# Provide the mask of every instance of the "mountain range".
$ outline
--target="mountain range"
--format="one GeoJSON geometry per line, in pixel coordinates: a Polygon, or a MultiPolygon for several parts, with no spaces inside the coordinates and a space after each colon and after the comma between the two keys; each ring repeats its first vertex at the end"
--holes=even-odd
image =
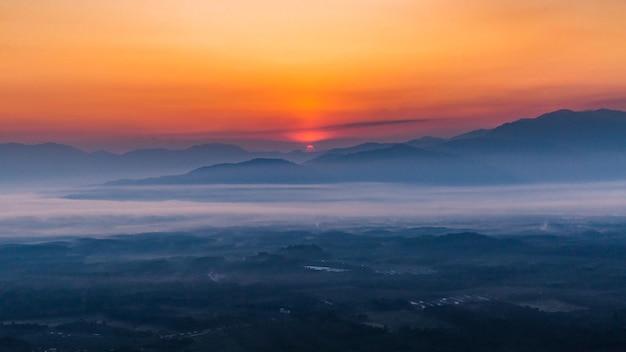
{"type": "Polygon", "coordinates": [[[170,173],[179,173],[204,166],[229,162],[241,162],[256,158],[279,158],[299,162],[306,160],[311,155],[300,151],[286,153],[276,152],[252,152],[235,145],[216,143],[203,144],[180,150],[162,149],[140,149],[121,154],[117,154],[104,151],[89,153],[70,146],[53,143],[31,145],[15,143],[0,144],[0,183],[39,183],[47,181],[54,183],[62,182],[71,183],[99,183],[118,178],[131,177],[145,177],[170,173]]]}
{"type": "Polygon", "coordinates": [[[86,153],[71,147],[57,144],[28,145],[16,144],[0,144],[0,182],[16,179],[65,178],[83,179],[95,175],[100,179],[136,178],[112,182],[114,184],[191,184],[214,183],[301,183],[346,182],[401,182],[435,184],[495,184],[529,182],[566,182],[626,179],[626,112],[602,109],[590,111],[559,110],[530,119],[522,119],[501,125],[495,128],[472,131],[451,138],[423,137],[401,143],[368,143],[311,154],[302,152],[281,153],[275,152],[263,153],[247,151],[237,146],[224,144],[206,144],[182,150],[153,149],[133,151],[125,154],[115,154],[104,152],[86,153]],[[142,177],[166,174],[173,176],[142,177]]]}

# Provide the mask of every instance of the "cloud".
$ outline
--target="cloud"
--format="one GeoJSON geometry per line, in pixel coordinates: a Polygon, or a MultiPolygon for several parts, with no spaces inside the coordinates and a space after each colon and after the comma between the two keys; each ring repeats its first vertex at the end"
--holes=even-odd
{"type": "Polygon", "coordinates": [[[253,130],[235,130],[223,131],[176,134],[161,135],[161,137],[174,138],[200,138],[223,139],[250,138],[269,137],[281,137],[300,132],[313,131],[311,130],[320,131],[347,132],[352,130],[379,127],[407,125],[411,125],[441,121],[447,119],[413,118],[415,119],[372,120],[360,121],[338,124],[334,124],[314,126],[307,128],[287,128],[275,129],[253,130]]]}
{"type": "Polygon", "coordinates": [[[405,119],[385,120],[363,121],[354,122],[350,123],[327,125],[318,127],[317,129],[324,130],[348,130],[362,128],[379,127],[383,126],[406,125],[431,122],[435,120],[442,120],[440,119],[434,119],[421,118],[417,119],[405,119]]]}
{"type": "Polygon", "coordinates": [[[599,219],[624,222],[626,215],[626,182],[605,183],[476,187],[426,187],[403,185],[357,184],[294,186],[240,185],[193,186],[177,187],[169,186],[83,190],[83,199],[67,199],[30,193],[4,194],[0,196],[0,237],[21,237],[51,235],[95,235],[152,231],[173,231],[218,226],[320,226],[330,228],[369,226],[454,226],[477,229],[504,226],[509,233],[519,226],[534,226],[537,230],[548,221],[575,225],[595,222],[599,219]]]}

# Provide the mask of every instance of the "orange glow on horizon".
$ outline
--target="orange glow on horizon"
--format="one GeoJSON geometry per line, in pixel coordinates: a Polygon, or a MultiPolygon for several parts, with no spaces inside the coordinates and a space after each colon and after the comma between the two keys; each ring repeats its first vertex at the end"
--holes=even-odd
{"type": "Polygon", "coordinates": [[[313,130],[309,131],[302,131],[290,133],[288,136],[289,140],[302,143],[309,144],[325,140],[331,138],[332,134],[322,131],[316,131],[313,130]]]}
{"type": "Polygon", "coordinates": [[[68,140],[98,136],[115,138],[127,134],[155,135],[229,131],[296,130],[300,132],[280,134],[285,140],[307,143],[338,137],[366,137],[377,129],[353,129],[348,136],[316,130],[314,126],[340,125],[363,121],[415,118],[444,119],[429,131],[423,125],[390,127],[384,131],[386,136],[426,134],[433,130],[458,130],[460,123],[446,120],[494,122],[535,115],[558,108],[626,108],[626,27],[623,23],[625,0],[570,1],[456,0],[344,0],[340,1],[244,0],[214,1],[188,0],[67,0],[37,1],[7,0],[0,2],[0,123],[0,140],[68,140]]]}

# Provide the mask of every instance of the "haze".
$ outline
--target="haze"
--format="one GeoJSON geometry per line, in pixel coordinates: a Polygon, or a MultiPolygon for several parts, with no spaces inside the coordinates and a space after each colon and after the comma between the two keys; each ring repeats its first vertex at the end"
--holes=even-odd
{"type": "Polygon", "coordinates": [[[551,233],[550,223],[570,227],[576,232],[589,228],[602,229],[598,222],[623,222],[626,215],[626,183],[563,184],[487,187],[429,187],[393,184],[354,184],[291,186],[287,185],[250,185],[107,187],[49,190],[38,192],[5,192],[0,199],[0,225],[3,237],[26,238],[45,235],[65,236],[69,235],[92,236],[153,231],[170,231],[189,230],[208,227],[247,227],[336,228],[378,226],[441,226],[480,229],[488,233],[527,231],[551,233]]]}

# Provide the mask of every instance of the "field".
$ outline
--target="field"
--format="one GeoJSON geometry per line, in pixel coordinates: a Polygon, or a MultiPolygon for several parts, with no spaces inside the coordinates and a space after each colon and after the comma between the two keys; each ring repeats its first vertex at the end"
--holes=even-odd
{"type": "Polygon", "coordinates": [[[456,351],[506,350],[511,351],[622,351],[626,346],[626,273],[626,238],[618,231],[588,231],[572,234],[530,234],[490,235],[439,228],[357,228],[340,231],[318,231],[302,229],[232,227],[179,233],[154,233],[96,238],[59,238],[16,243],[6,240],[0,247],[0,334],[4,351],[80,351],[242,351],[246,350],[267,351],[409,351],[413,350],[456,351]]]}

